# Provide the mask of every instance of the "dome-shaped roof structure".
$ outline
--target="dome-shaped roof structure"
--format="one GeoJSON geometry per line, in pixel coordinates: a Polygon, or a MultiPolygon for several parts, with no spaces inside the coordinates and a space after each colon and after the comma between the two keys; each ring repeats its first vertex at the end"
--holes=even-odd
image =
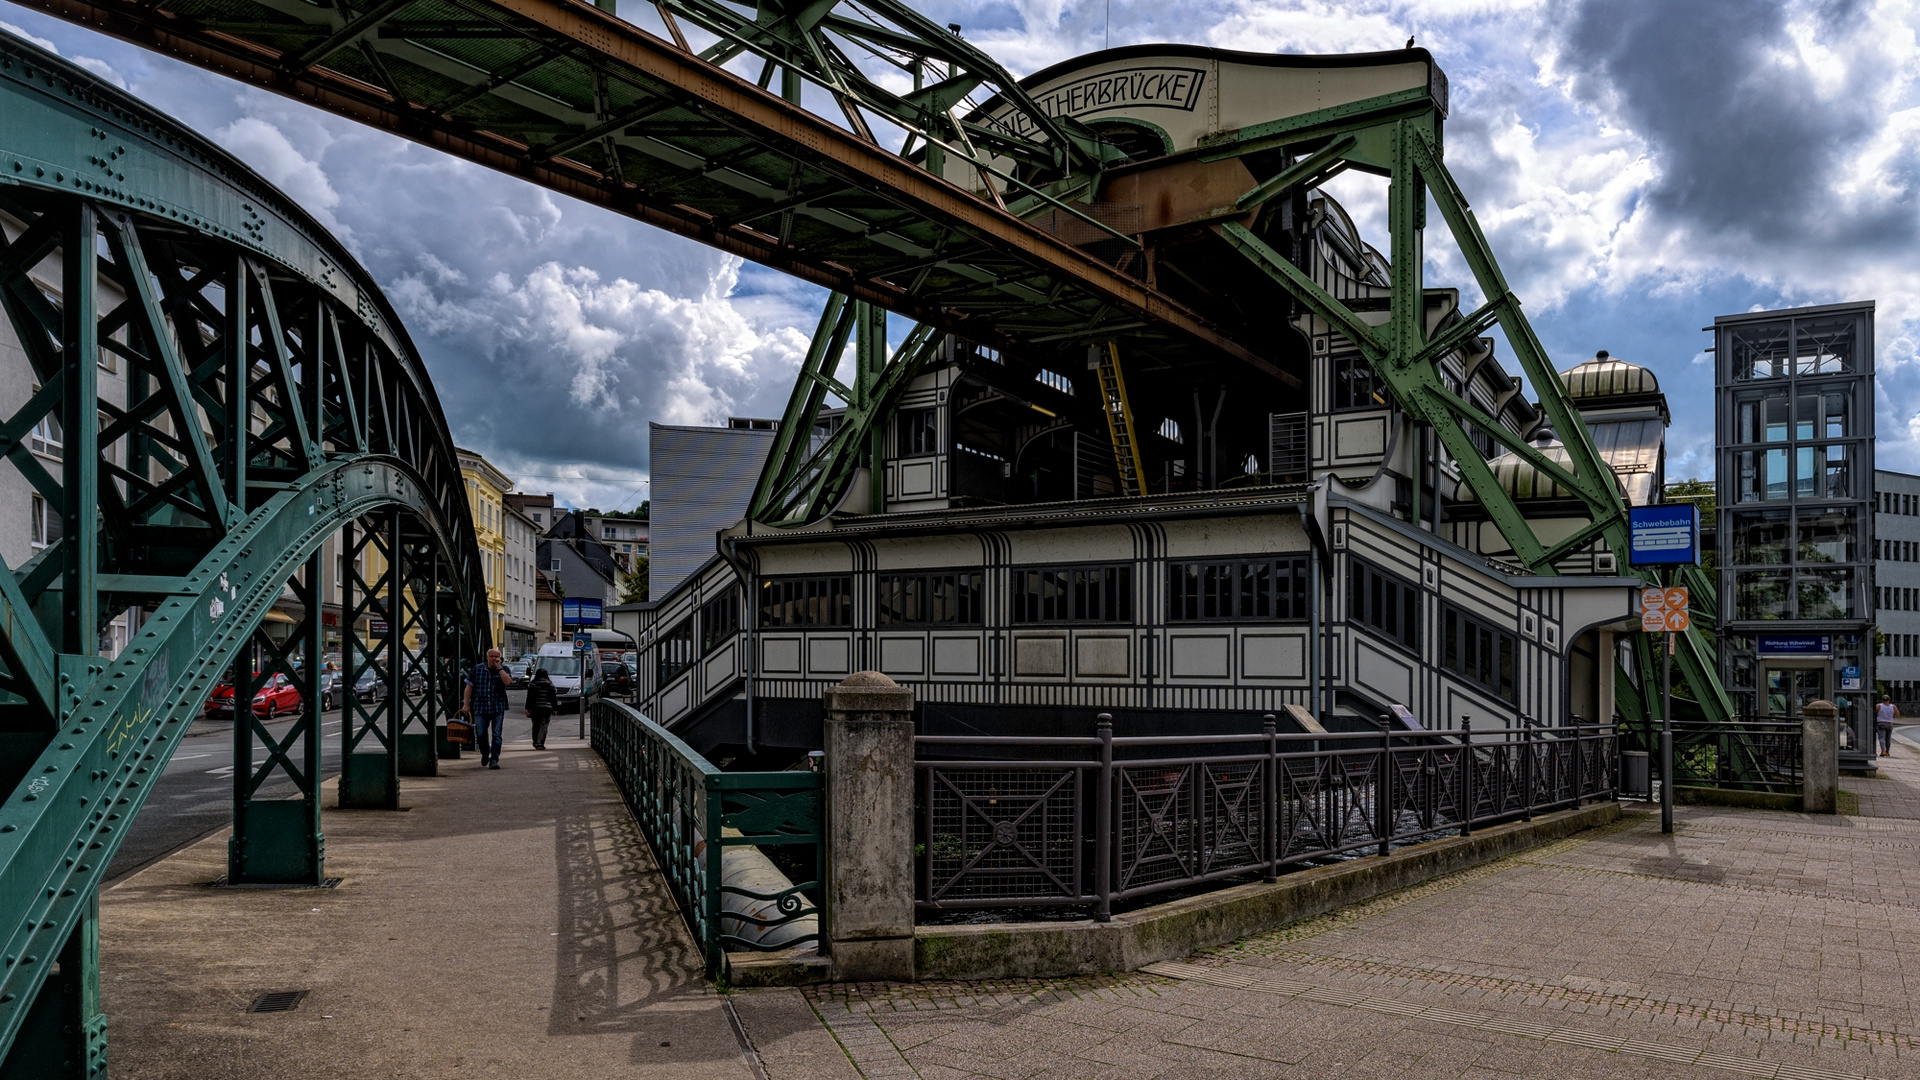
{"type": "Polygon", "coordinates": [[[1650,369],[1613,358],[1603,349],[1594,358],[1560,373],[1570,397],[1578,401],[1615,397],[1660,393],[1658,379],[1650,369]]]}

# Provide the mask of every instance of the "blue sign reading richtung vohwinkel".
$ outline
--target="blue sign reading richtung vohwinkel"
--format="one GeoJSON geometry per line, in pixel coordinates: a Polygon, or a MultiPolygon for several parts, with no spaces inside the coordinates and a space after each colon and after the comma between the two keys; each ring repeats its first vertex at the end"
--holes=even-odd
{"type": "Polygon", "coordinates": [[[1832,653],[1832,636],[1827,634],[1757,634],[1757,654],[1765,656],[1794,656],[1824,655],[1832,653]]]}
{"type": "Polygon", "coordinates": [[[1697,565],[1699,561],[1699,523],[1698,508],[1690,503],[1637,507],[1630,508],[1630,564],[1635,565],[1669,565],[1674,564],[1697,565]]]}

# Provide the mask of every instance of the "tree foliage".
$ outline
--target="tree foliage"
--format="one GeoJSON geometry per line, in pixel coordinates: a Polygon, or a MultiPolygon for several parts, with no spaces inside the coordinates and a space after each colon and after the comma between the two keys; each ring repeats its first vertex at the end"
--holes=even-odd
{"type": "Polygon", "coordinates": [[[636,556],[632,561],[632,569],[620,572],[618,582],[618,602],[622,604],[647,602],[650,598],[649,567],[650,560],[645,556],[636,556]]]}

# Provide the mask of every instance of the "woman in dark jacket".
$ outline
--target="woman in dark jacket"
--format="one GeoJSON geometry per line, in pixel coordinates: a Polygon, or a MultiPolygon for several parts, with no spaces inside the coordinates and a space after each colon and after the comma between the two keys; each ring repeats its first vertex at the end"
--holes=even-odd
{"type": "Polygon", "coordinates": [[[532,718],[532,736],[535,749],[544,750],[550,720],[557,707],[557,692],[547,672],[543,668],[536,670],[527,692],[525,703],[527,715],[532,718]]]}

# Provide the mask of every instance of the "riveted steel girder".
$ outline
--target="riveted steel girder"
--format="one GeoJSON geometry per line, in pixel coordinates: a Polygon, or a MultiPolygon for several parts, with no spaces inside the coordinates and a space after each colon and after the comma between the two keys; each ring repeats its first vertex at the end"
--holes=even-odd
{"type": "MultiPolygon", "coordinates": [[[[30,0],[39,9],[373,125],[692,238],[1000,350],[1077,354],[1088,340],[1117,340],[1127,352],[1170,364],[1238,361],[1278,377],[1282,371],[1264,334],[1234,331],[1136,275],[1061,239],[1048,222],[1070,216],[1095,232],[1112,232],[1088,212],[1104,167],[1120,153],[1071,119],[1049,116],[988,56],[897,0],[827,0],[807,5],[703,0],[662,0],[670,32],[664,38],[594,7],[565,0],[423,0],[350,8],[284,0],[30,0]],[[1020,122],[984,124],[975,115],[1005,104],[1020,122]]],[[[1115,233],[1111,241],[1138,250],[1138,240],[1115,233]]]]}

